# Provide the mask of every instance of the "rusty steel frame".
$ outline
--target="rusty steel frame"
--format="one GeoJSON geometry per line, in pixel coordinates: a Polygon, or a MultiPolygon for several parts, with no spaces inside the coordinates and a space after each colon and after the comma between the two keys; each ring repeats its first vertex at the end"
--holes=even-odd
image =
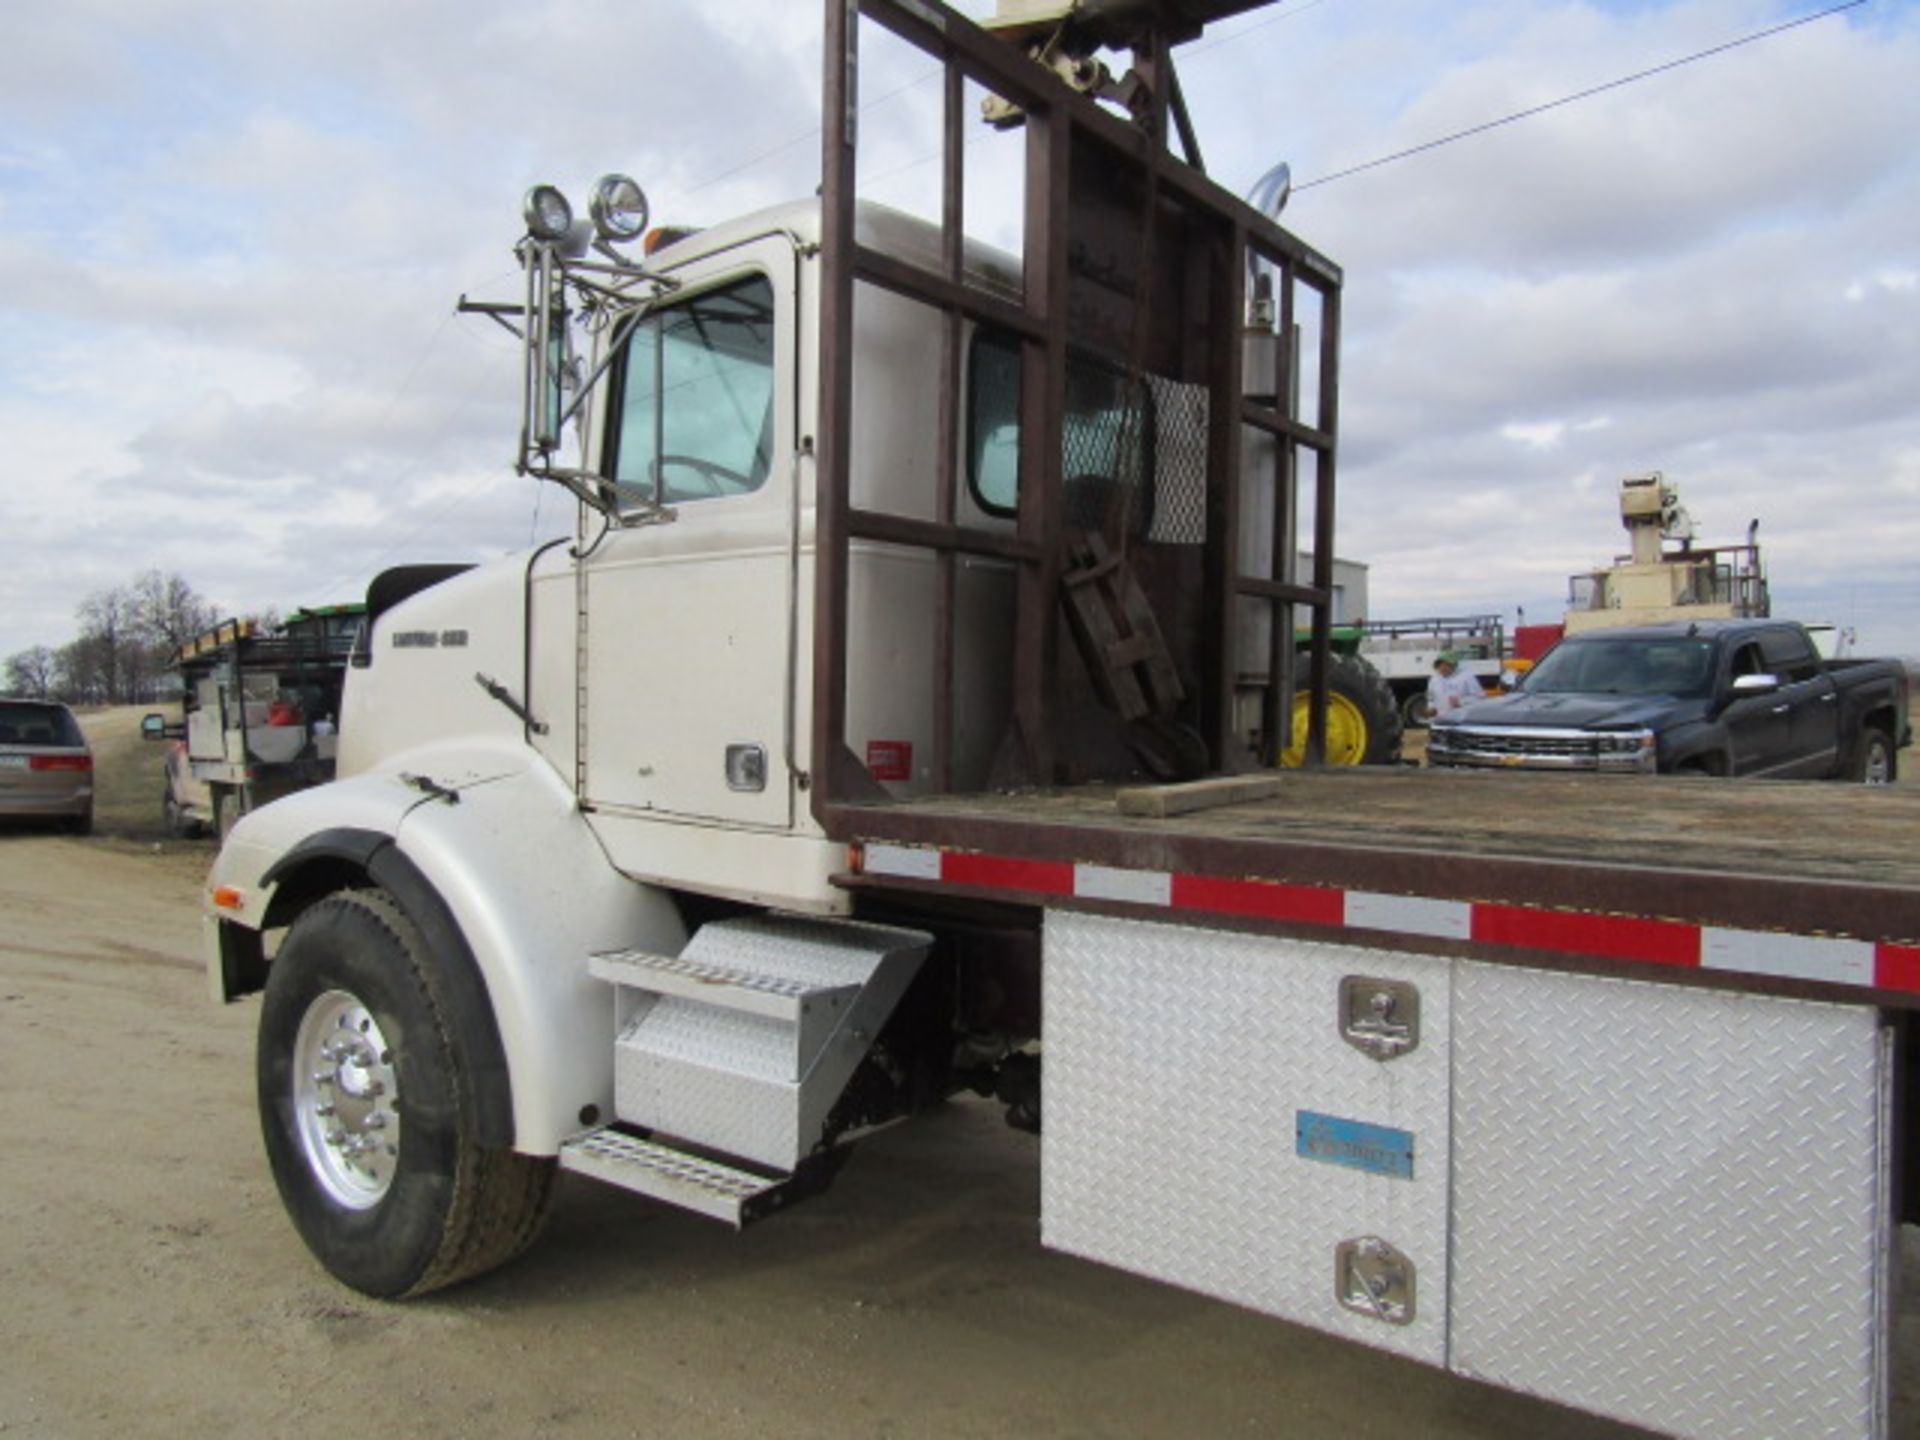
{"type": "Polygon", "coordinates": [[[1144,125],[1131,124],[1077,93],[1014,47],[934,0],[825,0],[819,421],[817,435],[811,807],[817,820],[834,839],[864,832],[883,793],[846,743],[850,548],[856,540],[920,547],[936,555],[933,770],[940,790],[951,789],[956,563],[962,553],[996,557],[1016,564],[1017,628],[1013,666],[1014,725],[1029,772],[1042,780],[1054,773],[1049,710],[1059,649],[1054,619],[1061,569],[1061,436],[1066,387],[1069,163],[1075,140],[1088,140],[1211,228],[1214,285],[1205,302],[1213,349],[1205,367],[1214,421],[1208,437],[1200,719],[1215,765],[1225,764],[1234,746],[1236,623],[1242,599],[1272,605],[1276,651],[1285,629],[1287,664],[1269,667],[1264,709],[1271,764],[1292,711],[1291,623],[1296,605],[1312,611],[1308,762],[1324,760],[1331,615],[1340,271],[1333,263],[1205,176],[1164,32],[1138,58],[1151,83],[1152,107],[1144,125]],[[850,499],[854,294],[864,282],[936,308],[942,315],[935,516],[932,522],[855,507],[850,499]],[[856,232],[859,34],[864,17],[943,64],[940,268],[907,263],[861,244],[856,232]],[[957,523],[961,338],[968,320],[1018,335],[1023,347],[1020,503],[1013,537],[957,523]],[[1017,305],[968,283],[964,271],[963,88],[969,79],[1025,110],[1023,296],[1017,305]],[[1312,289],[1321,300],[1318,409],[1311,426],[1292,414],[1290,358],[1276,396],[1243,396],[1241,343],[1249,254],[1278,267],[1283,321],[1277,342],[1288,357],[1297,289],[1312,289]],[[1242,428],[1262,429],[1277,441],[1276,533],[1297,504],[1297,451],[1316,453],[1314,576],[1307,586],[1292,582],[1293,554],[1276,545],[1268,577],[1239,573],[1242,428]],[[1169,149],[1170,124],[1187,159],[1169,149]]]}

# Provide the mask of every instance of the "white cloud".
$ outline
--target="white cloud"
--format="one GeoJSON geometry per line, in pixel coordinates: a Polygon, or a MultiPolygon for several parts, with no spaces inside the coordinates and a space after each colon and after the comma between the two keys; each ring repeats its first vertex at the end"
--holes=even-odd
{"type": "Polygon", "coordinates": [[[1502,437],[1520,445],[1539,451],[1549,451],[1559,448],[1569,426],[1562,420],[1532,423],[1509,422],[1499,429],[1502,437]]]}

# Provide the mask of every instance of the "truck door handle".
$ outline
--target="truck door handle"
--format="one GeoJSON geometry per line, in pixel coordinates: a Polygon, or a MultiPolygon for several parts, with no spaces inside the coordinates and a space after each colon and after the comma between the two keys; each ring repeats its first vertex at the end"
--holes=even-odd
{"type": "Polygon", "coordinates": [[[1775,715],[1784,715],[1790,713],[1792,708],[1790,704],[1781,704],[1772,707],[1771,713],[1775,715]]]}
{"type": "Polygon", "coordinates": [[[1834,704],[1837,700],[1837,695],[1830,692],[1822,695],[1820,698],[1821,703],[1828,704],[1834,704]]]}

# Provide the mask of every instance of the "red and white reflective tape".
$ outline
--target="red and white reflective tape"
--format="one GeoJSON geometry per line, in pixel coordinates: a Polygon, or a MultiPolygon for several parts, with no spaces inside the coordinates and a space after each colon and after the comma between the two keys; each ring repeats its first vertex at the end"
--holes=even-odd
{"type": "Polygon", "coordinates": [[[1693,968],[1920,993],[1920,946],[1820,936],[1743,930],[1677,921],[1554,910],[1517,905],[1409,897],[1330,887],[1016,858],[869,842],[859,867],[867,875],[926,881],[981,890],[1115,902],[1180,912],[1250,917],[1301,924],[1450,940],[1668,967],[1693,968]]]}

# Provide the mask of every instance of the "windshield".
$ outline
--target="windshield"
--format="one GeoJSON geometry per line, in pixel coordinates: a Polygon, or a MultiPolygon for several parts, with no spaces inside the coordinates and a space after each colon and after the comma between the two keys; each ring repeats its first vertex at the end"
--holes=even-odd
{"type": "Polygon", "coordinates": [[[1711,693],[1713,670],[1713,645],[1706,639],[1679,637],[1672,639],[1621,638],[1572,640],[1555,647],[1528,675],[1522,687],[1527,694],[1594,693],[1629,695],[1667,695],[1679,698],[1704,698],[1711,693]]]}

